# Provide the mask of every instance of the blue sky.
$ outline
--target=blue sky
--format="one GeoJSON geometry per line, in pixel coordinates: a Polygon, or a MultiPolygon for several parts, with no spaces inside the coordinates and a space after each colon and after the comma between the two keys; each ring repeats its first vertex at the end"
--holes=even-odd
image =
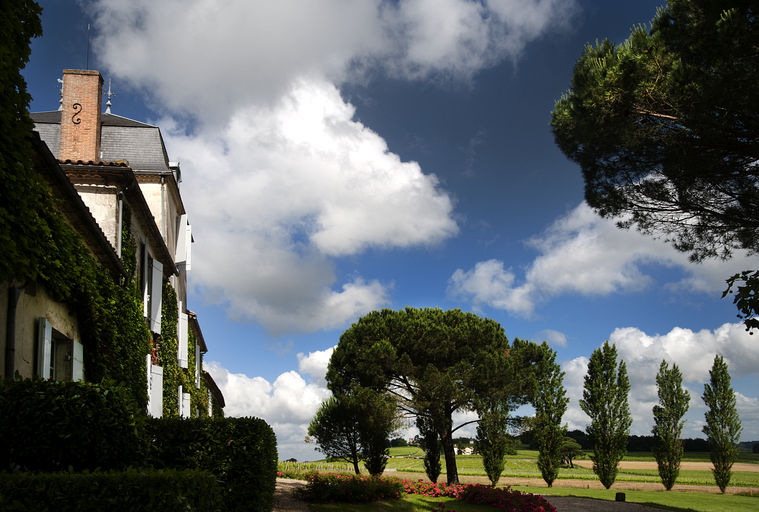
{"type": "Polygon", "coordinates": [[[97,0],[85,2],[42,1],[44,35],[33,42],[31,60],[24,72],[36,112],[58,108],[56,80],[65,68],[83,68],[87,61],[87,24],[92,25],[89,65],[113,83],[112,113],[160,125],[171,160],[179,160],[183,173],[182,191],[195,239],[189,308],[196,312],[209,347],[205,365],[225,393],[228,414],[263,416],[277,432],[281,458],[317,459],[312,447],[303,443],[306,425],[328,392],[323,379],[330,351],[353,320],[376,308],[428,307],[461,308],[498,320],[509,337],[549,342],[558,352],[571,402],[564,420],[572,428],[584,428],[588,421],[577,405],[588,356],[607,339],[616,343],[632,377],[633,434],[649,434],[656,395],[655,374],[663,358],[682,367],[692,399],[685,433],[700,438],[704,408],[700,398],[715,352],[728,359],[747,440],[759,439],[759,340],[746,334],[730,301],[720,299],[725,279],[737,271],[757,267],[757,258],[740,254],[729,261],[694,264],[662,242],[619,229],[584,206],[582,174],[555,146],[548,122],[553,104],[569,86],[572,68],[586,43],[607,37],[621,43],[633,25],[650,21],[661,1],[615,2],[574,0],[494,1],[443,0],[278,2],[144,1],[97,0]]]}

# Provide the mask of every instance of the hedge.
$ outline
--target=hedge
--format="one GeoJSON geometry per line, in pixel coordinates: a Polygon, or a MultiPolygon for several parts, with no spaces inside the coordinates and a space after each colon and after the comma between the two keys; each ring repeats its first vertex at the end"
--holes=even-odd
{"type": "Polygon", "coordinates": [[[48,380],[7,380],[0,383],[0,470],[40,471],[118,469],[141,464],[145,453],[141,429],[144,414],[138,411],[136,403],[128,389],[81,382],[59,382],[48,380]]]}
{"type": "Polygon", "coordinates": [[[146,462],[156,468],[181,468],[205,470],[211,472],[219,479],[225,498],[225,511],[268,511],[272,509],[278,457],[274,432],[266,422],[257,418],[194,418],[190,419],[172,418],[152,419],[146,421],[145,430],[150,446],[146,462]]]}
{"type": "Polygon", "coordinates": [[[36,512],[132,512],[136,510],[156,510],[162,512],[220,512],[224,510],[221,489],[213,475],[202,471],[144,471],[130,470],[125,472],[68,473],[64,472],[39,474],[27,473],[0,473],[0,510],[7,512],[24,512],[32,510],[36,512]]]}

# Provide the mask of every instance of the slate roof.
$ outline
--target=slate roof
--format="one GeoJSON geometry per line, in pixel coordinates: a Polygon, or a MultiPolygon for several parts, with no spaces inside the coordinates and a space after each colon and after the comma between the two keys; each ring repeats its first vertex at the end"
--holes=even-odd
{"type": "MultiPolygon", "coordinates": [[[[167,173],[171,172],[168,165],[169,161],[160,129],[156,126],[112,114],[102,113],[101,118],[101,161],[109,161],[126,160],[131,168],[136,171],[167,173]]],[[[61,111],[48,111],[29,114],[35,124],[35,129],[53,153],[58,156],[60,148],[60,129],[61,111]]]]}

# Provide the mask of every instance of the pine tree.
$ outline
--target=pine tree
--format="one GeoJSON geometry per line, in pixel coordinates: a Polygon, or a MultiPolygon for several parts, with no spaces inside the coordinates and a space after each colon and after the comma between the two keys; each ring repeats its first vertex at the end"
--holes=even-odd
{"type": "Polygon", "coordinates": [[[708,409],[705,414],[706,424],[703,428],[711,447],[710,457],[714,467],[713,472],[716,483],[723,494],[731,478],[731,469],[737,457],[739,439],[742,429],[740,419],[737,412],[735,394],[731,386],[731,381],[727,366],[722,356],[716,355],[710,373],[710,383],[705,383],[703,399],[708,409]]]}
{"type": "Polygon", "coordinates": [[[656,379],[658,389],[659,405],[653,406],[653,413],[655,422],[652,432],[655,438],[653,452],[657,462],[659,474],[663,484],[667,490],[671,490],[678,476],[683,450],[681,438],[684,422],[683,417],[689,407],[690,394],[682,388],[682,376],[676,364],[670,369],[666,361],[662,361],[656,379]]]}
{"type": "Polygon", "coordinates": [[[567,427],[561,425],[561,421],[567,407],[568,399],[562,382],[564,375],[560,367],[555,361],[556,353],[544,343],[540,348],[546,356],[537,364],[537,387],[533,404],[535,411],[535,433],[539,451],[537,464],[546,483],[550,487],[558,475],[558,469],[562,459],[562,448],[567,427]]]}
{"type": "Polygon", "coordinates": [[[624,361],[617,364],[617,351],[615,345],[610,345],[607,340],[602,347],[593,352],[588,365],[588,372],[585,376],[583,398],[580,402],[581,409],[592,419],[587,431],[593,441],[593,469],[601,482],[607,489],[613,484],[617,474],[619,461],[625,456],[631,421],[628,400],[630,386],[624,361]]]}

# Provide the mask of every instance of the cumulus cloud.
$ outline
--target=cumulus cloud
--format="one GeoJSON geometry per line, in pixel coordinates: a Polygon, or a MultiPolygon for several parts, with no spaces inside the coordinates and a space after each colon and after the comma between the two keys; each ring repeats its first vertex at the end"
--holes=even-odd
{"type": "Polygon", "coordinates": [[[335,258],[358,254],[370,247],[389,248],[435,244],[458,233],[451,200],[432,174],[424,173],[417,163],[402,161],[378,134],[354,119],[354,108],[340,97],[340,85],[382,74],[401,79],[466,81],[483,68],[518,57],[527,43],[565,24],[575,9],[575,0],[489,1],[459,0],[344,1],[292,2],[217,2],[210,0],[180,0],[150,1],[92,0],[89,5],[98,34],[93,46],[115,81],[145,92],[152,105],[166,115],[160,122],[172,159],[181,161],[184,178],[183,194],[197,240],[193,281],[206,300],[223,303],[234,318],[258,321],[274,334],[333,328],[388,302],[388,285],[364,276],[335,276],[335,258]]]}
{"type": "Polygon", "coordinates": [[[298,368],[300,373],[309,375],[315,383],[325,384],[325,380],[329,361],[333,352],[336,347],[331,347],[321,351],[311,352],[307,354],[301,353],[297,353],[298,363],[298,368]]]}
{"type": "MultiPolygon", "coordinates": [[[[609,342],[617,347],[619,358],[625,361],[631,385],[630,408],[633,417],[632,434],[649,435],[653,423],[652,408],[658,401],[655,378],[662,360],[678,365],[683,375],[684,387],[690,391],[691,399],[686,425],[686,437],[703,437],[700,430],[703,423],[704,405],[700,398],[716,354],[722,355],[727,362],[735,390],[737,381],[759,377],[759,347],[753,337],[746,332],[744,324],[725,324],[714,330],[693,331],[677,327],[662,335],[650,335],[636,328],[619,328],[610,333],[609,342]]],[[[590,420],[579,408],[588,361],[588,357],[578,357],[561,365],[565,375],[564,382],[570,402],[564,421],[568,422],[570,429],[584,429],[590,420]]],[[[759,416],[756,412],[755,405],[759,399],[736,392],[739,413],[744,423],[745,438],[753,438],[759,435],[759,416]]]]}
{"type": "Polygon", "coordinates": [[[471,269],[467,271],[458,268],[449,280],[448,287],[448,293],[453,296],[470,298],[475,306],[486,305],[498,309],[527,314],[532,311],[533,305],[530,296],[532,288],[528,285],[514,286],[516,275],[509,269],[504,269],[503,262],[493,259],[479,262],[471,269]]]}
{"type": "Polygon", "coordinates": [[[683,272],[684,278],[664,285],[674,291],[681,289],[702,292],[717,292],[725,289],[725,279],[738,271],[755,266],[746,254],[738,254],[728,261],[712,260],[699,264],[690,262],[687,255],[676,250],[666,243],[643,235],[636,231],[618,229],[615,222],[596,215],[588,205],[584,202],[556,221],[542,234],[526,242],[540,253],[528,267],[521,282],[512,270],[505,270],[502,261],[495,259],[477,263],[469,270],[456,269],[449,281],[449,291],[455,296],[470,299],[474,305],[482,304],[523,315],[531,314],[539,301],[563,294],[600,295],[638,292],[651,285],[653,280],[644,270],[644,265],[655,264],[676,268],[683,272]]]}
{"type": "Polygon", "coordinates": [[[487,0],[420,0],[343,2],[339,0],[321,0],[317,2],[217,2],[210,0],[134,0],[94,0],[93,9],[99,34],[94,46],[115,77],[151,92],[161,104],[176,112],[196,115],[201,119],[225,120],[241,104],[274,102],[297,80],[306,77],[323,78],[337,84],[364,78],[368,73],[385,72],[402,79],[423,79],[440,76],[465,81],[480,70],[506,59],[516,60],[529,42],[568,24],[576,10],[575,0],[487,0]]]}
{"type": "Polygon", "coordinates": [[[537,340],[543,340],[547,341],[550,345],[554,346],[565,347],[567,344],[567,339],[565,334],[561,332],[554,330],[550,329],[546,329],[539,332],[536,336],[537,340]]]}
{"type": "MultiPolygon", "coordinates": [[[[232,417],[254,416],[264,419],[273,429],[277,437],[279,455],[281,460],[294,457],[300,460],[314,460],[321,458],[312,447],[304,442],[308,425],[323,401],[329,397],[330,393],[323,382],[307,381],[298,372],[290,371],[281,374],[272,383],[261,377],[250,377],[244,374],[230,372],[217,362],[206,362],[203,367],[211,374],[225,398],[225,415],[232,417]]],[[[303,356],[302,361],[317,360],[321,358],[320,351],[303,356]]]]}
{"type": "Polygon", "coordinates": [[[336,287],[333,258],[356,254],[370,247],[401,247],[436,244],[458,233],[450,197],[440,189],[434,175],[424,174],[416,162],[403,162],[377,134],[353,119],[354,107],[344,102],[335,86],[325,82],[301,81],[288,94],[270,107],[252,107],[238,112],[221,133],[186,134],[167,123],[166,139],[181,162],[184,173],[183,195],[193,220],[195,238],[193,280],[206,290],[207,296],[229,304],[229,311],[238,318],[257,320],[274,333],[292,330],[310,331],[337,327],[388,302],[388,286],[377,281],[368,281],[358,276],[336,287]]]}

